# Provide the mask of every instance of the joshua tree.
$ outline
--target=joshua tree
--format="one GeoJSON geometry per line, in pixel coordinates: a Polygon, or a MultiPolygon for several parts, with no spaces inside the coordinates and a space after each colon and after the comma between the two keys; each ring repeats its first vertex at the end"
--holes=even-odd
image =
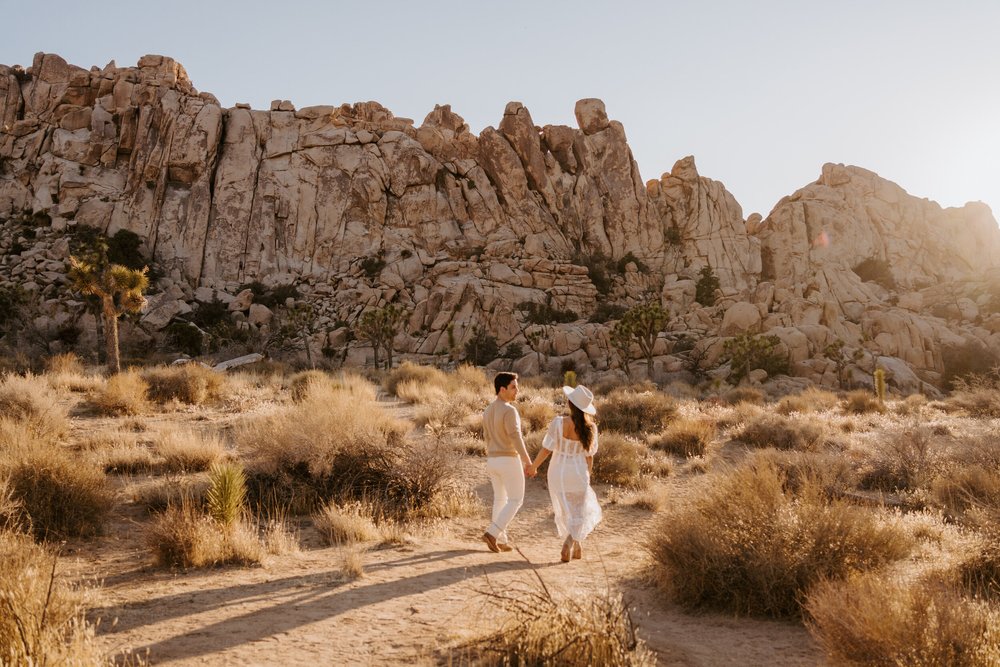
{"type": "Polygon", "coordinates": [[[355,326],[356,332],[359,337],[367,340],[371,343],[374,353],[374,364],[377,369],[379,365],[379,353],[381,349],[386,349],[386,367],[391,369],[393,352],[393,340],[399,331],[405,315],[403,308],[390,304],[384,307],[366,311],[362,315],[355,326]]]}
{"type": "MultiPolygon", "coordinates": [[[[654,345],[659,334],[667,324],[668,316],[658,302],[650,301],[635,306],[625,313],[615,328],[620,336],[629,336],[640,348],[647,361],[647,371],[652,377],[652,361],[654,345]]],[[[616,335],[613,329],[612,336],[616,335]]]]}
{"type": "Polygon", "coordinates": [[[107,362],[113,373],[119,373],[121,369],[119,349],[118,318],[125,313],[138,312],[145,306],[146,300],[142,293],[148,288],[147,268],[136,270],[117,264],[78,258],[71,255],[69,276],[73,289],[85,295],[90,295],[99,299],[101,306],[101,316],[106,332],[105,340],[107,353],[107,362]]]}
{"type": "Polygon", "coordinates": [[[632,333],[627,323],[623,320],[619,320],[614,326],[610,334],[609,340],[618,357],[623,370],[625,371],[627,377],[631,377],[631,355],[630,350],[633,338],[632,333]]]}

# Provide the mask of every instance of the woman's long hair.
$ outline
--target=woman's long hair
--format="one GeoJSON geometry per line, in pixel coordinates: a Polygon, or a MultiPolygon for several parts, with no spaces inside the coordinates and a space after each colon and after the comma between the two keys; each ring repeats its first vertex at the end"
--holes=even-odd
{"type": "Polygon", "coordinates": [[[593,416],[585,413],[574,404],[572,402],[568,402],[570,410],[570,416],[585,451],[589,451],[594,440],[596,423],[593,416]]]}

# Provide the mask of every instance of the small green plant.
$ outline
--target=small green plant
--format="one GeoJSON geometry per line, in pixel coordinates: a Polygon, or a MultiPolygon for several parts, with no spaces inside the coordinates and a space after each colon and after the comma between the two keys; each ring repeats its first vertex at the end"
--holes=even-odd
{"type": "Polygon", "coordinates": [[[701,270],[699,279],[696,284],[696,293],[695,300],[703,306],[709,307],[715,305],[715,292],[720,286],[720,282],[718,278],[715,274],[710,264],[706,264],[701,270]]]}
{"type": "Polygon", "coordinates": [[[484,365],[497,358],[499,354],[499,347],[495,337],[490,334],[483,328],[477,326],[473,328],[472,335],[465,341],[465,360],[476,365],[484,365]]]}
{"type": "Polygon", "coordinates": [[[361,260],[360,265],[363,271],[368,278],[376,278],[386,266],[386,263],[384,259],[384,252],[380,250],[375,256],[366,257],[361,260]]]}
{"type": "Polygon", "coordinates": [[[881,367],[877,367],[874,372],[873,376],[875,391],[880,404],[885,405],[886,393],[886,382],[885,371],[881,367]]]}
{"type": "Polygon", "coordinates": [[[588,321],[592,323],[604,323],[613,320],[617,320],[621,318],[628,309],[623,306],[616,304],[609,303],[605,301],[599,301],[594,312],[590,317],[588,321]]]}
{"type": "Polygon", "coordinates": [[[643,274],[648,274],[649,270],[648,266],[640,260],[630,251],[616,262],[616,268],[620,274],[624,274],[629,263],[634,263],[639,272],[643,274]]]}
{"type": "Polygon", "coordinates": [[[680,230],[676,224],[672,224],[665,232],[665,239],[669,245],[680,245],[682,242],[682,238],[680,230]]]}
{"type": "Polygon", "coordinates": [[[751,370],[762,369],[766,371],[769,376],[789,373],[789,362],[787,354],[783,354],[779,351],[780,339],[775,335],[758,336],[748,333],[744,333],[725,341],[724,346],[724,352],[728,355],[731,366],[731,380],[738,382],[748,375],[751,370]]]}
{"type": "Polygon", "coordinates": [[[206,497],[209,514],[221,527],[228,529],[235,525],[242,515],[244,511],[247,492],[246,485],[246,478],[242,467],[236,463],[225,462],[216,464],[211,468],[209,476],[210,483],[206,497]]]}
{"type": "Polygon", "coordinates": [[[518,304],[517,308],[524,314],[528,323],[545,325],[555,323],[566,323],[573,322],[579,319],[578,314],[570,310],[562,310],[548,303],[542,304],[526,301],[518,304]]]}

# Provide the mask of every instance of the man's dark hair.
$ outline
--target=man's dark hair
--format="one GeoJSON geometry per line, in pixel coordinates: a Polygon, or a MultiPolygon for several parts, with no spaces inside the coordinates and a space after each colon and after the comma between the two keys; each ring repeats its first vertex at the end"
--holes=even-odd
{"type": "Polygon", "coordinates": [[[508,386],[519,377],[516,373],[508,372],[502,372],[495,375],[494,382],[495,392],[498,394],[501,388],[509,387],[508,386]]]}

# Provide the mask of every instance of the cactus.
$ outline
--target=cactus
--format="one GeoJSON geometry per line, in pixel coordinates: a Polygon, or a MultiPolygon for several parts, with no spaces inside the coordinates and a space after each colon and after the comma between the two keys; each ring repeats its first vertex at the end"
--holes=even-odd
{"type": "Polygon", "coordinates": [[[577,375],[575,371],[571,370],[567,370],[564,374],[563,382],[565,386],[567,386],[575,388],[577,385],[577,375]]]}
{"type": "Polygon", "coordinates": [[[874,385],[876,394],[880,403],[884,405],[886,396],[886,384],[885,371],[880,366],[874,370],[874,385]]]}

